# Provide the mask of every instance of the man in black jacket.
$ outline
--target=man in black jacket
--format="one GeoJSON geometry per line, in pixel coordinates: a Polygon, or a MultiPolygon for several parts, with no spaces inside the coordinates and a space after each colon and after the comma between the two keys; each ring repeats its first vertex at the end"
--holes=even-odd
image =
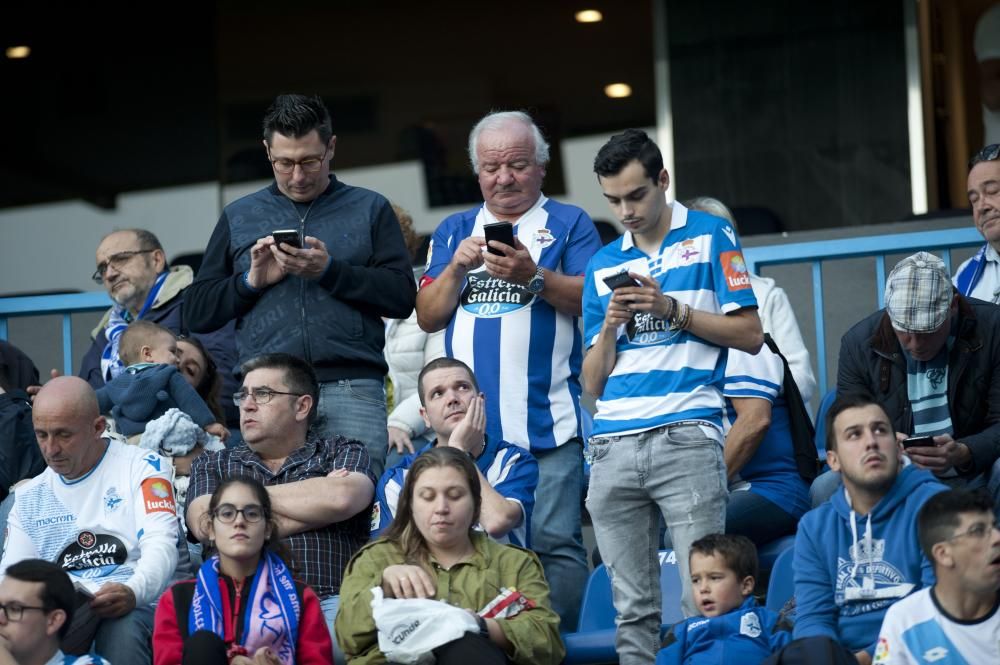
{"type": "Polygon", "coordinates": [[[838,374],[838,395],[865,394],[875,397],[885,409],[901,439],[911,436],[933,435],[933,445],[910,446],[905,451],[912,462],[935,473],[944,482],[953,486],[975,487],[988,480],[996,502],[1000,477],[997,461],[1000,456],[1000,307],[960,295],[953,290],[945,264],[935,256],[922,251],[899,262],[888,278],[885,297],[886,307],[853,326],[842,338],[838,374]]]}
{"type": "Polygon", "coordinates": [[[237,321],[237,347],[240,363],[265,353],[287,353],[301,358],[313,366],[321,383],[319,433],[326,437],[337,434],[366,443],[376,479],[381,473],[388,443],[383,379],[385,374],[383,318],[406,319],[414,309],[415,287],[409,256],[396,216],[387,200],[377,193],[342,183],[329,171],[336,144],[329,112],[320,98],[290,94],[277,97],[265,115],[263,145],[276,179],[271,185],[227,205],[211,237],[197,277],[185,295],[184,314],[193,331],[209,330],[234,317],[237,321]],[[293,242],[275,240],[274,231],[292,231],[293,242]]]}

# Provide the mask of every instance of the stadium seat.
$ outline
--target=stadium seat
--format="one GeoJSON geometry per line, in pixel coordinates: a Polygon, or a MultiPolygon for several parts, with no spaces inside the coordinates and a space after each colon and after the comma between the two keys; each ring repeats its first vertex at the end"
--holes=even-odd
{"type": "Polygon", "coordinates": [[[794,588],[792,564],[794,549],[789,547],[778,556],[771,571],[771,575],[766,598],[766,608],[778,613],[794,593],[794,588]]]}
{"type": "Polygon", "coordinates": [[[836,388],[833,388],[825,394],[820,403],[816,413],[815,422],[815,442],[818,455],[820,460],[825,460],[826,452],[826,429],[825,422],[826,414],[836,397],[836,388]]]}
{"type": "MultiPolygon", "coordinates": [[[[618,662],[615,647],[615,624],[616,612],[613,605],[611,583],[605,565],[600,564],[591,574],[584,592],[577,632],[562,635],[568,652],[564,664],[575,665],[618,662]]],[[[682,588],[673,550],[661,550],[659,554],[661,569],[660,583],[662,600],[661,629],[665,629],[682,620],[681,600],[682,588]]]]}
{"type": "Polygon", "coordinates": [[[791,549],[794,544],[794,536],[785,536],[765,544],[758,548],[758,560],[761,571],[769,571],[773,569],[778,558],[787,550],[791,549]]]}

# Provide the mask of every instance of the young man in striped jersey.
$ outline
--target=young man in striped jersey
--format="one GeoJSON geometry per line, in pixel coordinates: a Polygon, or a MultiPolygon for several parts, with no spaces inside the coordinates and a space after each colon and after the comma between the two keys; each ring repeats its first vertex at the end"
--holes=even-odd
{"type": "Polygon", "coordinates": [[[479,473],[482,497],[479,526],[497,542],[530,548],[530,523],[538,477],[538,465],[533,456],[522,448],[486,435],[485,398],[471,370],[460,360],[445,357],[433,360],[420,371],[417,388],[421,404],[420,412],[426,424],[436,435],[436,439],[385,472],[376,488],[376,501],[372,521],[372,537],[376,536],[389,525],[394,517],[406,474],[416,457],[435,446],[450,446],[463,451],[473,460],[479,473]]]}
{"type": "Polygon", "coordinates": [[[550,200],[541,191],[550,149],[531,117],[518,111],[487,114],[470,132],[469,155],[485,204],[446,218],[434,233],[416,304],[419,326],[429,332],[445,330],[445,355],[464,361],[472,368],[486,398],[486,427],[490,439],[503,440],[531,451],[538,461],[539,477],[531,540],[550,585],[553,608],[562,618],[561,630],[574,630],[588,571],[582,543],[580,497],[584,489],[578,377],[582,354],[579,327],[583,275],[587,262],[601,245],[591,218],[582,209],[550,200]],[[493,240],[487,253],[484,226],[501,221],[513,224],[514,246],[493,240]]]}
{"type": "MultiPolygon", "coordinates": [[[[762,345],[763,335],[750,282],[735,230],[726,221],[665,201],[669,180],[658,147],[641,130],[629,130],[613,137],[598,153],[594,165],[603,193],[625,230],[623,237],[600,250],[588,264],[583,294],[585,343],[589,347],[581,374],[585,389],[599,398],[588,456],[592,465],[587,507],[592,517],[598,546],[611,574],[619,622],[616,645],[622,665],[651,662],[659,645],[660,619],[658,540],[660,512],[665,518],[675,548],[682,580],[688,578],[688,548],[695,539],[724,530],[727,492],[722,429],[725,346],[756,354],[762,345]],[[624,271],[632,282],[614,291],[604,280],[624,271]]],[[[689,585],[683,585],[684,612],[689,617],[696,613],[689,585]]]]}

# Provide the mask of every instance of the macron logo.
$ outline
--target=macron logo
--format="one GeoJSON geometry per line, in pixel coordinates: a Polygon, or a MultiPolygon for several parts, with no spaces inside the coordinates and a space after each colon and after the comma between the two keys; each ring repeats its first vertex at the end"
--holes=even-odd
{"type": "Polygon", "coordinates": [[[149,465],[157,471],[161,471],[161,464],[160,460],[155,454],[150,454],[143,458],[149,465]]]}

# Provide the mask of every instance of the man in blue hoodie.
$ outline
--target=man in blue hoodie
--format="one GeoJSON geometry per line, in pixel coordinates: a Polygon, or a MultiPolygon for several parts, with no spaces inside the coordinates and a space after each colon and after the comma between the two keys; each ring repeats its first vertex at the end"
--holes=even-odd
{"type": "Polygon", "coordinates": [[[827,636],[852,650],[861,665],[870,665],[883,616],[890,605],[915,590],[934,583],[933,568],[922,553],[917,536],[916,513],[931,496],[946,489],[930,472],[902,463],[902,451],[889,418],[880,404],[865,396],[851,395],[838,398],[827,413],[827,463],[842,475],[843,489],[801,519],[796,539],[793,566],[797,613],[793,637],[827,636]]]}

